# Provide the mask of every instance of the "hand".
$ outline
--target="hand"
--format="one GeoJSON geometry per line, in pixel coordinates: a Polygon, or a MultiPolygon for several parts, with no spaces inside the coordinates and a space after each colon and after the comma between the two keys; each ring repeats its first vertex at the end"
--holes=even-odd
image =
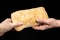
{"type": "Polygon", "coordinates": [[[43,25],[39,24],[41,25],[35,25],[37,26],[33,27],[33,29],[38,30],[45,30],[50,28],[59,27],[60,27],[60,20],[57,20],[53,18],[49,18],[49,19],[44,20],[46,19],[37,19],[36,21],[39,23],[43,23],[43,25]]]}
{"type": "Polygon", "coordinates": [[[12,28],[22,25],[22,23],[12,23],[10,18],[5,19],[3,22],[0,23],[0,36],[4,34],[6,32],[10,31],[12,28]]]}

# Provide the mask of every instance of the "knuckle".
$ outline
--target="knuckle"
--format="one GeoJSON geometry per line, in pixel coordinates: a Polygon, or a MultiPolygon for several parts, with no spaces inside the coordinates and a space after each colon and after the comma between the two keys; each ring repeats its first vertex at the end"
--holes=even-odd
{"type": "Polygon", "coordinates": [[[5,19],[8,20],[12,20],[9,18],[5,19]]]}
{"type": "Polygon", "coordinates": [[[43,31],[44,30],[46,29],[39,29],[43,31]]]}
{"type": "Polygon", "coordinates": [[[9,19],[11,18],[6,18],[9,19]]]}
{"type": "Polygon", "coordinates": [[[51,20],[55,20],[55,18],[50,18],[51,20]]]}
{"type": "Polygon", "coordinates": [[[45,30],[45,28],[41,28],[40,30],[45,30]]]}
{"type": "Polygon", "coordinates": [[[57,20],[53,18],[50,18],[49,21],[51,23],[55,22],[57,20]]]}

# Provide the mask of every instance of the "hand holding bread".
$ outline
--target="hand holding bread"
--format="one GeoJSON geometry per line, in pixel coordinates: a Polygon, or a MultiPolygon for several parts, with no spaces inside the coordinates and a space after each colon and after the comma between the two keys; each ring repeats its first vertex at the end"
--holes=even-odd
{"type": "Polygon", "coordinates": [[[36,20],[37,18],[48,19],[48,17],[47,12],[46,12],[44,7],[36,7],[38,8],[34,8],[23,10],[19,10],[15,12],[14,11],[11,15],[11,18],[13,23],[22,22],[23,24],[23,25],[16,27],[15,28],[16,31],[20,31],[24,29],[25,28],[29,27],[33,27],[33,26],[37,25],[36,20]]]}

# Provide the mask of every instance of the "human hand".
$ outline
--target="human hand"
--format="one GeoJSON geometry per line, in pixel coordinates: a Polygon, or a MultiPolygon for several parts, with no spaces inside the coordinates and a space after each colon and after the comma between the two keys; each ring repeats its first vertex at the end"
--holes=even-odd
{"type": "Polygon", "coordinates": [[[4,34],[6,32],[10,31],[12,28],[22,25],[22,23],[12,23],[10,18],[5,19],[3,22],[0,23],[0,36],[4,34]]]}
{"type": "Polygon", "coordinates": [[[60,20],[57,20],[53,18],[49,18],[49,19],[44,20],[46,19],[37,19],[36,21],[39,23],[43,23],[43,25],[39,24],[41,25],[35,25],[37,26],[33,27],[33,29],[38,30],[45,30],[50,28],[59,27],[60,27],[60,20]]]}

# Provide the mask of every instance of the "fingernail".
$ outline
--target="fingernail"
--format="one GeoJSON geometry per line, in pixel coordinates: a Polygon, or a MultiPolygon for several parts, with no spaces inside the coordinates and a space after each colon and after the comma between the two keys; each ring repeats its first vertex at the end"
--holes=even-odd
{"type": "Polygon", "coordinates": [[[19,23],[22,24],[24,23],[19,23]]]}
{"type": "Polygon", "coordinates": [[[36,19],[36,21],[40,21],[42,19],[36,19]]]}
{"type": "Polygon", "coordinates": [[[21,22],[19,22],[17,23],[22,25],[24,23],[21,22]]]}
{"type": "Polygon", "coordinates": [[[36,20],[39,21],[39,19],[36,20]]]}

